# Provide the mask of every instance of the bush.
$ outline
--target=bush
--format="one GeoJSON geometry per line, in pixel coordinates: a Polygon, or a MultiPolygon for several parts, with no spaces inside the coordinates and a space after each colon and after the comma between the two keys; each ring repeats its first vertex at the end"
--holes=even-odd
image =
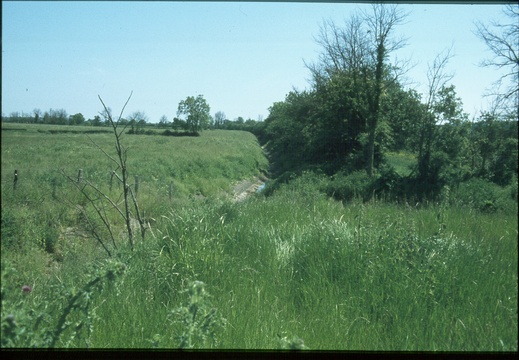
{"type": "Polygon", "coordinates": [[[338,173],[332,177],[331,181],[326,185],[326,194],[338,200],[345,201],[350,201],[355,198],[361,198],[366,201],[371,196],[373,187],[373,179],[369,177],[367,173],[363,171],[356,171],[346,175],[342,172],[338,173]]]}
{"type": "Polygon", "coordinates": [[[380,176],[373,182],[373,192],[378,195],[381,195],[392,200],[397,200],[402,197],[406,193],[403,187],[403,180],[401,176],[397,173],[393,167],[389,166],[387,167],[383,167],[380,172],[380,176]]]}
{"type": "Polygon", "coordinates": [[[507,212],[512,211],[517,208],[517,187],[513,184],[508,187],[503,188],[489,181],[478,178],[473,178],[460,184],[457,189],[453,192],[452,201],[457,205],[468,206],[485,213],[492,213],[498,211],[503,211],[507,212]]]}

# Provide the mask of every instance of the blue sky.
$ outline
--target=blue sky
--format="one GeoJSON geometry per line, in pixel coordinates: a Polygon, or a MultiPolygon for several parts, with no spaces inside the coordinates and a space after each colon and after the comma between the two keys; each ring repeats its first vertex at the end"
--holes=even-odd
{"type": "MultiPolygon", "coordinates": [[[[324,19],[331,19],[339,25],[357,9],[369,10],[370,4],[334,3],[167,2],[16,2],[2,1],[2,113],[6,115],[16,111],[30,113],[34,110],[64,109],[70,114],[81,113],[87,118],[93,118],[102,108],[97,95],[118,115],[131,90],[134,94],[123,115],[142,110],[152,122],[158,122],[163,114],[171,121],[176,114],[178,103],[187,97],[202,94],[210,106],[212,115],[222,110],[229,119],[267,117],[269,107],[275,102],[284,100],[286,94],[294,87],[301,90],[308,87],[309,72],[303,62],[315,62],[320,49],[314,40],[324,19]]],[[[412,4],[399,6],[411,13],[406,24],[398,27],[395,36],[409,37],[408,45],[394,55],[409,59],[417,65],[407,74],[413,88],[425,93],[427,64],[440,52],[452,46],[456,56],[450,62],[447,70],[456,73],[452,81],[469,115],[488,108],[488,101],[481,96],[501,74],[497,70],[478,67],[479,63],[490,55],[485,45],[474,34],[474,20],[489,24],[491,20],[508,21],[502,12],[503,5],[468,5],[412,4]]]]}

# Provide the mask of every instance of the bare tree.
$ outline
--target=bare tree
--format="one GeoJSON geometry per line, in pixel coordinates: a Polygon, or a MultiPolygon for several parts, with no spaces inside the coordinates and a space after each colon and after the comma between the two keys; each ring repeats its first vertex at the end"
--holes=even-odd
{"type": "MultiPolygon", "coordinates": [[[[99,97],[104,109],[103,113],[108,124],[112,127],[115,140],[116,157],[112,156],[90,138],[93,144],[106,156],[115,164],[115,169],[111,172],[112,176],[122,183],[123,187],[123,195],[124,209],[121,209],[118,204],[107,195],[94,184],[84,179],[80,179],[76,180],[62,171],[63,175],[69,179],[81,192],[94,209],[96,214],[107,230],[113,243],[113,247],[117,249],[114,236],[111,225],[106,212],[106,206],[112,207],[124,219],[130,247],[133,251],[134,243],[134,236],[131,222],[132,216],[137,218],[140,226],[142,240],[144,240],[146,227],[141,215],[137,200],[129,184],[129,175],[126,163],[128,148],[121,145],[121,139],[125,130],[129,123],[124,124],[122,131],[119,128],[123,112],[131,97],[131,93],[128,99],[122,109],[118,119],[114,121],[110,110],[104,103],[100,96],[99,97]],[[134,212],[131,209],[133,204],[134,212]]],[[[79,208],[90,227],[94,236],[111,257],[111,254],[101,235],[84,209],[79,208]]]]}
{"type": "Polygon", "coordinates": [[[490,91],[488,95],[492,96],[496,96],[498,103],[502,103],[504,107],[513,106],[517,116],[519,117],[519,6],[516,4],[508,4],[504,10],[505,15],[509,17],[511,22],[507,24],[501,24],[494,21],[491,22],[492,28],[480,22],[475,23],[476,29],[475,34],[482,40],[483,40],[493,54],[492,58],[482,61],[480,66],[487,67],[493,67],[497,69],[506,69],[506,73],[499,78],[494,84],[494,89],[490,91]]]}
{"type": "Polygon", "coordinates": [[[405,39],[393,39],[392,37],[395,27],[403,23],[408,15],[395,5],[373,4],[372,13],[354,14],[346,21],[344,27],[338,27],[331,21],[326,21],[322,26],[316,42],[324,48],[320,56],[318,65],[312,64],[306,65],[312,73],[314,86],[324,83],[334,76],[346,75],[351,77],[353,86],[360,102],[367,104],[366,122],[368,133],[368,157],[367,170],[369,175],[373,176],[374,162],[375,136],[380,116],[380,99],[384,92],[386,83],[396,81],[398,77],[406,71],[404,66],[390,66],[388,62],[389,54],[401,48],[407,44],[405,39]]]}
{"type": "Polygon", "coordinates": [[[214,122],[215,128],[221,128],[223,124],[226,117],[224,112],[220,111],[218,111],[217,113],[216,111],[214,118],[214,122]]]}
{"type": "Polygon", "coordinates": [[[418,168],[419,178],[426,179],[428,176],[430,168],[430,161],[432,148],[436,135],[436,125],[437,120],[433,110],[437,104],[439,91],[453,78],[453,74],[446,72],[446,66],[453,55],[452,47],[437,55],[432,64],[429,64],[427,72],[428,86],[427,100],[424,113],[421,119],[418,161],[418,168]]]}
{"type": "Polygon", "coordinates": [[[40,109],[36,108],[33,110],[34,118],[34,122],[39,124],[40,120],[42,113],[40,109]]]}
{"type": "Polygon", "coordinates": [[[147,115],[144,112],[140,111],[134,111],[128,118],[129,123],[131,126],[131,133],[140,133],[145,125],[148,119],[147,115]]]}
{"type": "Polygon", "coordinates": [[[109,119],[112,115],[112,109],[109,107],[105,107],[99,114],[104,120],[104,124],[106,125],[110,125],[109,123],[109,119]]]}
{"type": "Polygon", "coordinates": [[[380,115],[380,100],[383,90],[383,77],[386,66],[386,60],[389,54],[406,45],[406,39],[392,40],[390,36],[396,26],[402,23],[408,15],[394,5],[387,7],[381,4],[373,4],[373,15],[365,17],[371,32],[372,53],[371,57],[375,65],[375,82],[368,101],[370,112],[367,125],[368,125],[369,146],[368,153],[368,172],[369,176],[373,176],[375,135],[380,115]]]}

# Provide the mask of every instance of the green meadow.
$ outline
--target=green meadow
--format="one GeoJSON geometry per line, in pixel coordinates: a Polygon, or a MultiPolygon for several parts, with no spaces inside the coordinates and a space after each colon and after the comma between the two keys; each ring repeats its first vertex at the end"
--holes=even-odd
{"type": "MultiPolygon", "coordinates": [[[[109,179],[114,164],[97,146],[113,155],[115,142],[111,133],[50,132],[68,127],[36,125],[2,124],[2,210],[1,235],[2,347],[213,349],[289,349],[391,351],[518,351],[518,234],[517,201],[513,199],[513,188],[493,188],[482,194],[476,183],[447,192],[435,203],[397,203],[354,196],[348,201],[336,201],[327,190],[340,183],[309,171],[286,183],[278,182],[238,203],[232,200],[233,184],[267,173],[269,163],[253,134],[241,131],[206,130],[198,137],[172,137],[156,135],[124,135],[121,142],[128,147],[128,166],[131,187],[138,175],[137,201],[149,225],[144,240],[137,239],[133,252],[127,245],[124,224],[113,209],[105,209],[116,233],[110,257],[93,237],[82,209],[89,206],[74,184],[63,175],[76,178],[81,168],[83,177],[120,205],[122,188],[109,179]],[[13,175],[17,169],[19,179],[14,190],[13,175]],[[491,200],[495,207],[490,211],[484,205],[491,200]]],[[[405,154],[393,153],[388,160],[398,172],[405,173],[415,159],[405,154]]]]}

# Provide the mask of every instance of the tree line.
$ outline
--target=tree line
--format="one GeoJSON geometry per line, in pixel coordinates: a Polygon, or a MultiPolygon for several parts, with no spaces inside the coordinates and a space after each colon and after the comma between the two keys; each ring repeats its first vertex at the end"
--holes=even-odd
{"type": "Polygon", "coordinates": [[[428,89],[424,95],[403,85],[402,76],[406,71],[406,62],[390,63],[389,55],[406,44],[405,39],[394,39],[394,29],[409,16],[396,5],[374,4],[370,13],[355,13],[341,27],[331,22],[324,22],[317,40],[321,47],[320,59],[314,64],[306,64],[311,73],[310,88],[302,91],[294,90],[288,93],[284,101],[274,103],[269,110],[269,115],[263,123],[251,129],[267,147],[272,163],[271,168],[278,175],[310,169],[318,169],[330,175],[340,172],[349,173],[363,169],[370,177],[387,178],[393,180],[393,186],[405,187],[410,196],[435,197],[444,185],[455,185],[472,177],[482,177],[501,185],[506,185],[517,179],[518,141],[518,74],[519,14],[516,7],[508,6],[505,11],[511,20],[511,25],[500,24],[495,31],[478,23],[476,34],[494,51],[494,59],[482,62],[484,66],[507,67],[510,71],[511,85],[501,90],[508,77],[499,78],[500,91],[493,91],[494,105],[471,119],[463,110],[462,100],[457,96],[455,85],[451,81],[453,77],[446,70],[453,49],[448,49],[441,53],[429,64],[427,73],[428,89]],[[408,177],[400,178],[386,161],[386,154],[400,151],[411,153],[416,157],[416,165],[408,177]]]}
{"type": "MultiPolygon", "coordinates": [[[[198,95],[197,97],[189,96],[184,100],[180,101],[176,115],[171,122],[166,115],[161,116],[158,123],[151,123],[147,115],[142,111],[135,111],[125,118],[120,118],[120,124],[129,127],[129,133],[139,134],[144,133],[147,128],[155,127],[158,128],[171,128],[176,131],[184,131],[192,133],[197,133],[203,130],[211,129],[240,130],[252,131],[254,126],[258,121],[249,119],[245,120],[241,116],[233,120],[229,120],[222,111],[216,112],[213,118],[210,114],[210,107],[202,95],[198,95]]],[[[91,119],[87,119],[80,113],[72,115],[68,115],[65,109],[51,109],[43,113],[38,109],[34,109],[33,113],[13,112],[8,116],[2,115],[2,122],[41,124],[68,125],[95,126],[110,126],[109,117],[112,116],[112,110],[108,107],[91,119]]]]}

